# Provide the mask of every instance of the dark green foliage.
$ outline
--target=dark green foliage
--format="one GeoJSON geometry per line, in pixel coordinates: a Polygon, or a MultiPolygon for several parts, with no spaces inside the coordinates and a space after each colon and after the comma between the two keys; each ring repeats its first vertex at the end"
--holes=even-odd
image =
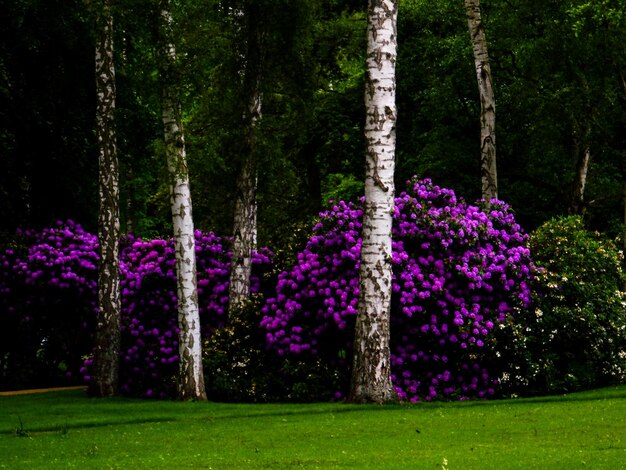
{"type": "Polygon", "coordinates": [[[0,232],[13,233],[18,225],[37,226],[50,222],[55,217],[76,217],[87,223],[95,223],[97,171],[92,132],[95,107],[94,50],[88,20],[83,2],[77,0],[59,1],[39,1],[31,0],[15,1],[1,0],[0,6],[0,110],[0,232]]]}
{"type": "Polygon", "coordinates": [[[346,386],[349,375],[329,369],[321,360],[313,361],[277,355],[266,349],[265,330],[259,329],[261,305],[264,301],[261,296],[253,296],[252,300],[235,315],[227,326],[217,329],[203,345],[205,386],[209,400],[236,402],[259,402],[290,401],[303,402],[325,400],[337,390],[346,386]]]}
{"type": "Polygon", "coordinates": [[[585,230],[581,217],[573,216],[551,220],[532,233],[530,244],[534,260],[540,268],[535,281],[535,308],[521,313],[518,321],[506,330],[513,342],[511,353],[518,373],[513,375],[506,380],[514,392],[522,394],[558,393],[620,383],[626,379],[626,299],[620,288],[624,276],[621,263],[622,255],[613,243],[585,230]]]}
{"type": "Polygon", "coordinates": [[[472,55],[471,44],[462,2],[445,0],[435,2],[418,0],[404,4],[400,1],[398,19],[398,56],[397,71],[398,131],[396,175],[398,181],[404,181],[416,174],[420,177],[430,178],[442,185],[451,188],[471,200],[480,197],[479,126],[479,102],[472,55]]]}

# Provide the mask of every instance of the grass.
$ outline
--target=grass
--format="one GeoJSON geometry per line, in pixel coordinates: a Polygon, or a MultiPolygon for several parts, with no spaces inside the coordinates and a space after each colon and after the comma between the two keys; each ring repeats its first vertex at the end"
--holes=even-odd
{"type": "Polygon", "coordinates": [[[333,403],[313,404],[246,404],[190,403],[120,399],[90,399],[80,391],[60,391],[34,395],[0,396],[0,468],[19,469],[59,468],[182,469],[263,469],[311,468],[400,469],[615,469],[626,468],[626,386],[554,397],[483,402],[440,403],[411,406],[362,406],[333,403]]]}

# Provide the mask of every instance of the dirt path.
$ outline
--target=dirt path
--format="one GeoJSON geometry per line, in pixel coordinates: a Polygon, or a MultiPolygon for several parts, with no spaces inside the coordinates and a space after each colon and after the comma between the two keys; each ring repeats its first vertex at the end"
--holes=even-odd
{"type": "Polygon", "coordinates": [[[78,390],[85,389],[85,386],[73,386],[71,387],[59,387],[55,388],[35,389],[24,390],[8,391],[0,392],[0,396],[8,396],[19,395],[40,393],[44,393],[52,391],[71,390],[78,390]]]}

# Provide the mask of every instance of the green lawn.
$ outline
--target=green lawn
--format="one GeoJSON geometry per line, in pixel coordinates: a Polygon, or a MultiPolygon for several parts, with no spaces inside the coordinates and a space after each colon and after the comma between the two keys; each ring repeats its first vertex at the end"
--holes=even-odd
{"type": "Polygon", "coordinates": [[[491,469],[525,469],[626,468],[626,386],[555,397],[484,402],[418,404],[414,406],[360,406],[332,403],[298,405],[294,404],[255,405],[251,404],[190,403],[120,399],[89,399],[79,390],[15,396],[0,396],[0,467],[13,469],[64,468],[176,469],[180,468],[221,469],[245,468],[256,469],[306,468],[491,469]]]}

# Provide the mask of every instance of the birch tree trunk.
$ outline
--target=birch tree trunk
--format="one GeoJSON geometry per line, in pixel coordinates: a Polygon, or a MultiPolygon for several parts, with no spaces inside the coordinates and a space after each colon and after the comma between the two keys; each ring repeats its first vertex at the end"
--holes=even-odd
{"type": "Polygon", "coordinates": [[[256,197],[258,176],[257,171],[256,142],[256,133],[262,114],[262,97],[261,88],[263,52],[261,25],[255,23],[261,20],[255,9],[254,1],[246,5],[244,12],[247,29],[247,45],[243,86],[248,97],[243,116],[243,124],[245,135],[240,168],[236,183],[236,193],[233,223],[233,240],[229,292],[229,316],[234,315],[243,302],[250,297],[250,280],[252,264],[252,255],[257,243],[257,201],[256,197]]]}
{"type": "Polygon", "coordinates": [[[472,45],[481,106],[480,119],[481,165],[482,198],[488,201],[498,197],[497,178],[496,149],[495,119],[496,107],[486,37],[481,17],[480,0],[464,0],[465,10],[467,18],[472,45]]]}
{"type": "Polygon", "coordinates": [[[98,235],[100,247],[100,262],[98,276],[98,311],[96,331],[92,380],[89,386],[89,393],[96,396],[108,396],[117,395],[118,389],[120,337],[120,277],[119,244],[120,231],[119,218],[119,181],[115,123],[114,118],[116,94],[113,54],[113,23],[109,0],[103,0],[98,20],[99,36],[96,44],[95,59],[95,71],[97,100],[96,117],[96,133],[99,149],[99,202],[98,235]]]}
{"type": "Polygon", "coordinates": [[[232,257],[229,290],[229,315],[233,314],[237,309],[250,296],[250,280],[252,264],[252,256],[257,244],[257,202],[256,198],[257,184],[257,165],[255,153],[256,141],[255,134],[261,115],[262,97],[259,87],[260,80],[256,80],[254,88],[251,93],[247,111],[244,117],[244,124],[247,128],[245,148],[241,166],[236,183],[236,196],[234,213],[232,257]]]}
{"type": "Polygon", "coordinates": [[[176,50],[171,38],[171,15],[167,6],[169,2],[164,2],[161,13],[164,27],[166,65],[162,71],[163,92],[162,101],[162,119],[164,127],[164,141],[170,180],[170,195],[175,247],[177,283],[180,368],[179,372],[178,395],[179,399],[206,400],[206,396],[202,363],[202,352],[201,333],[198,303],[194,228],[189,178],[180,106],[171,72],[176,63],[176,50]]]}
{"type": "Polygon", "coordinates": [[[591,153],[590,148],[586,145],[584,152],[580,156],[577,163],[576,177],[572,194],[572,199],[570,205],[570,213],[575,214],[583,214],[585,210],[584,198],[587,179],[588,170],[591,159],[591,153]]]}
{"type": "Polygon", "coordinates": [[[368,30],[365,101],[366,113],[365,131],[366,145],[366,169],[361,261],[359,276],[359,299],[355,333],[353,367],[350,396],[351,401],[382,403],[395,399],[396,395],[390,376],[390,311],[392,268],[391,232],[394,200],[395,132],[396,127],[395,78],[395,64],[397,52],[397,0],[370,0],[368,8],[368,30]]]}
{"type": "Polygon", "coordinates": [[[624,206],[623,221],[622,246],[623,259],[622,260],[623,273],[625,274],[624,279],[622,286],[622,292],[626,292],[626,163],[624,163],[622,173],[624,181],[623,184],[623,190],[622,201],[624,206]]]}
{"type": "MultiPolygon", "coordinates": [[[[624,281],[622,284],[622,292],[626,292],[626,159],[622,159],[622,175],[623,185],[622,202],[624,205],[624,217],[623,221],[624,225],[622,233],[622,266],[624,274],[624,281]]],[[[622,102],[626,107],[626,78],[621,68],[619,70],[619,77],[622,84],[622,102]]]]}

